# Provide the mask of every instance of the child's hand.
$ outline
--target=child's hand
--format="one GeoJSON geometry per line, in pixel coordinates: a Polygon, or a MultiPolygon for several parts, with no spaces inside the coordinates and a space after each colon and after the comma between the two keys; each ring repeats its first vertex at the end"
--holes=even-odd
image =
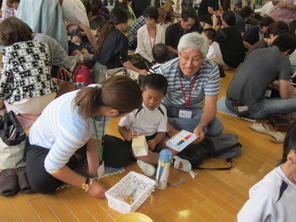
{"type": "Polygon", "coordinates": [[[157,144],[155,140],[151,139],[153,140],[149,140],[148,143],[147,141],[148,147],[150,150],[154,150],[157,144]]]}
{"type": "Polygon", "coordinates": [[[133,130],[130,130],[127,136],[126,140],[129,141],[133,141],[131,140],[135,138],[136,136],[137,138],[137,132],[133,130]]]}

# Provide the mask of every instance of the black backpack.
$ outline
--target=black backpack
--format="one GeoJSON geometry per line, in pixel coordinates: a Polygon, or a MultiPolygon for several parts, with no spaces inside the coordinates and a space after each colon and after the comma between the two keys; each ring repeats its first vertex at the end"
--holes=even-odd
{"type": "Polygon", "coordinates": [[[228,170],[232,168],[232,159],[241,155],[241,145],[238,140],[238,136],[234,134],[222,134],[217,137],[206,137],[201,143],[197,144],[191,144],[184,149],[183,151],[178,154],[181,158],[189,160],[192,165],[192,169],[198,169],[221,170],[228,170]],[[223,159],[231,164],[230,166],[225,168],[203,168],[198,166],[205,160],[213,157],[223,159]]]}

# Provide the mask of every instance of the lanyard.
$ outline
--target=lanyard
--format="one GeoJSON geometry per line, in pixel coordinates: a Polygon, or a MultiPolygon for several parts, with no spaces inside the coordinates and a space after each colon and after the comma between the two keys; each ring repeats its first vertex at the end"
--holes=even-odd
{"type": "Polygon", "coordinates": [[[148,36],[151,48],[152,50],[155,44],[157,32],[157,25],[155,28],[155,35],[153,43],[152,44],[151,38],[149,34],[149,31],[147,26],[146,25],[147,28],[148,36]]]}
{"type": "Polygon", "coordinates": [[[98,130],[96,125],[96,121],[94,117],[93,120],[93,122],[96,136],[96,140],[98,148],[100,159],[101,162],[103,157],[103,152],[104,148],[102,144],[103,141],[102,140],[104,135],[105,125],[105,117],[103,117],[103,126],[102,135],[101,142],[99,141],[98,130]]]}
{"type": "Polygon", "coordinates": [[[184,104],[186,107],[189,106],[191,97],[192,91],[195,85],[196,79],[196,75],[193,80],[192,79],[192,83],[190,80],[190,89],[187,97],[186,94],[184,90],[183,83],[181,77],[179,78],[182,92],[184,97],[185,104],[184,104]]]}

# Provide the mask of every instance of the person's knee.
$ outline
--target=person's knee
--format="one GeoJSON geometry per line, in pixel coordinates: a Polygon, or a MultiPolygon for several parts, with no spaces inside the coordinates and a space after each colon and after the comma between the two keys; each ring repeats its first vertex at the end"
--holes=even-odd
{"type": "Polygon", "coordinates": [[[213,137],[221,135],[224,129],[224,125],[223,124],[219,119],[215,118],[212,123],[211,123],[207,129],[206,135],[209,136],[213,136],[213,137]]]}
{"type": "Polygon", "coordinates": [[[104,142],[104,148],[103,159],[106,166],[114,167],[115,168],[119,168],[127,165],[131,158],[131,148],[130,143],[129,143],[118,138],[113,136],[106,135],[103,140],[104,142]]]}

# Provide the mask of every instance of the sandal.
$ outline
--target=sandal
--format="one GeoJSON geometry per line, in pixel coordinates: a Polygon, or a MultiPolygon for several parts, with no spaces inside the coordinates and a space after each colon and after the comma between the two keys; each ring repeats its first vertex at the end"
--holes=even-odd
{"type": "Polygon", "coordinates": [[[17,193],[19,189],[18,183],[18,179],[16,173],[14,169],[5,169],[0,172],[0,195],[5,196],[11,196],[17,194],[17,193]]]}
{"type": "Polygon", "coordinates": [[[181,157],[174,155],[176,156],[171,157],[173,158],[173,164],[174,168],[181,170],[185,172],[191,172],[192,170],[192,166],[190,162],[191,161],[189,161],[185,159],[179,158],[181,157]]]}

